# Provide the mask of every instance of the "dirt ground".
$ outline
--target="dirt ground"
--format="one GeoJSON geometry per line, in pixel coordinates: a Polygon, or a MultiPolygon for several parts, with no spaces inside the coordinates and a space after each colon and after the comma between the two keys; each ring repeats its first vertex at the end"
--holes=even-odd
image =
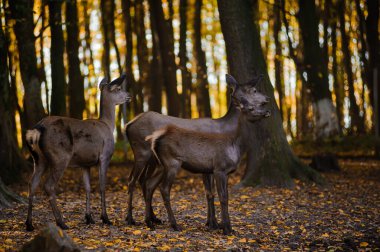
{"type": "MultiPolygon", "coordinates": [[[[127,203],[127,178],[130,170],[126,167],[116,166],[111,167],[108,174],[107,197],[109,218],[114,222],[113,226],[104,226],[100,220],[100,203],[96,168],[92,170],[92,185],[93,189],[92,208],[96,223],[89,226],[84,223],[85,195],[81,179],[82,174],[80,169],[68,169],[59,186],[59,202],[66,221],[70,228],[67,232],[81,248],[100,250],[187,250],[191,251],[226,250],[284,251],[288,250],[339,251],[380,251],[380,162],[372,160],[340,160],[341,172],[323,174],[327,182],[327,186],[305,185],[297,180],[295,189],[261,188],[251,188],[233,189],[233,185],[238,182],[241,174],[237,173],[230,177],[230,214],[234,232],[232,236],[224,236],[221,231],[210,231],[205,227],[206,215],[206,203],[200,175],[194,175],[183,172],[178,177],[172,191],[172,205],[178,222],[183,228],[183,232],[175,232],[170,229],[160,194],[156,191],[154,204],[156,213],[165,222],[153,231],[149,230],[143,222],[144,206],[140,189],[136,192],[134,214],[138,226],[127,226],[125,222],[127,203]]],[[[10,251],[19,249],[25,242],[30,240],[49,222],[55,222],[46,196],[40,190],[36,197],[34,208],[34,232],[26,232],[24,224],[27,209],[26,205],[17,205],[13,208],[0,210],[0,251],[10,251]]],[[[26,186],[12,188],[26,197],[28,191],[26,186]]],[[[216,202],[218,217],[220,212],[219,204],[216,202]]]]}

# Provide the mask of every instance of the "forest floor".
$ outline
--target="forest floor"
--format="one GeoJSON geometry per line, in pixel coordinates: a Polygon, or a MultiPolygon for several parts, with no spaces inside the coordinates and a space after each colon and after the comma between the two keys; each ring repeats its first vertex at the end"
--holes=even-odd
{"type": "MultiPolygon", "coordinates": [[[[139,188],[135,196],[134,214],[138,226],[127,226],[125,222],[127,203],[127,180],[129,169],[122,166],[112,166],[108,174],[107,197],[109,218],[114,222],[112,226],[102,225],[100,219],[100,204],[96,169],[92,170],[93,193],[92,206],[96,224],[89,226],[84,223],[85,195],[81,178],[82,174],[80,170],[68,169],[60,183],[59,203],[65,218],[70,228],[67,232],[82,249],[109,250],[188,250],[192,251],[207,250],[258,250],[267,251],[306,250],[351,251],[380,251],[380,161],[368,160],[341,160],[338,161],[343,171],[323,174],[328,184],[322,187],[296,181],[295,189],[262,188],[250,188],[234,189],[233,185],[238,183],[242,170],[230,177],[230,214],[234,232],[231,236],[224,236],[221,231],[210,231],[205,227],[206,215],[206,204],[201,177],[182,172],[178,177],[172,191],[172,205],[178,222],[183,228],[183,232],[175,232],[171,230],[167,221],[166,214],[160,195],[156,191],[154,204],[157,215],[165,222],[161,225],[157,225],[155,231],[149,230],[143,223],[144,205],[139,188]]],[[[13,208],[5,209],[0,212],[0,251],[17,250],[27,241],[31,240],[48,222],[55,222],[45,194],[39,191],[36,197],[34,208],[34,232],[26,232],[24,224],[27,209],[26,205],[17,205],[13,208]]],[[[25,196],[28,188],[25,186],[11,188],[25,196]]],[[[217,213],[221,211],[216,200],[217,213]]]]}

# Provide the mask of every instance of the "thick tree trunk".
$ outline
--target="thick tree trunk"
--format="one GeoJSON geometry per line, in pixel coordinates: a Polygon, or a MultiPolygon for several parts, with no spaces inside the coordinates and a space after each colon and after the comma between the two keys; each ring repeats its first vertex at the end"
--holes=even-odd
{"type": "Polygon", "coordinates": [[[23,99],[25,120],[26,122],[25,128],[32,128],[45,114],[44,108],[43,108],[41,96],[41,86],[37,74],[37,61],[35,45],[35,40],[33,32],[34,28],[33,17],[33,0],[13,0],[9,2],[12,18],[15,19],[14,31],[16,36],[19,55],[19,61],[22,80],[25,94],[23,99]]]}
{"type": "MultiPolygon", "coordinates": [[[[11,87],[9,81],[8,59],[7,54],[8,54],[6,38],[2,27],[2,23],[0,20],[0,95],[0,147],[0,182],[2,178],[4,182],[8,184],[13,182],[20,181],[21,176],[20,175],[21,171],[27,167],[26,162],[19,151],[13,130],[12,119],[15,115],[12,113],[11,92],[11,87]]],[[[2,194],[5,193],[2,183],[0,183],[0,206],[3,204],[2,194]]]]}
{"type": "Polygon", "coordinates": [[[176,67],[174,51],[173,45],[171,42],[171,38],[170,29],[167,24],[165,20],[161,0],[149,0],[150,12],[157,29],[156,29],[159,40],[159,44],[160,54],[162,61],[162,66],[167,103],[168,114],[172,116],[179,116],[180,112],[180,105],[179,98],[177,90],[176,71],[176,67]]]}
{"type": "Polygon", "coordinates": [[[66,116],[66,89],[65,72],[63,56],[64,52],[64,43],[62,27],[62,16],[61,12],[62,6],[62,0],[49,0],[49,22],[51,33],[51,50],[50,48],[51,56],[50,55],[51,63],[51,74],[52,82],[51,105],[51,115],[55,115],[66,116]]]}
{"type": "Polygon", "coordinates": [[[323,53],[319,45],[318,20],[316,12],[316,8],[314,0],[299,0],[299,11],[298,16],[304,48],[304,63],[307,75],[307,82],[311,93],[313,105],[313,112],[315,124],[315,135],[317,139],[327,138],[337,134],[339,130],[337,117],[335,108],[332,102],[331,93],[329,89],[326,64],[324,64],[323,53]]]}
{"type": "Polygon", "coordinates": [[[180,8],[179,6],[180,14],[180,27],[179,50],[179,54],[180,64],[179,62],[181,72],[182,82],[182,106],[181,104],[182,112],[182,116],[185,118],[191,118],[191,74],[187,67],[188,58],[187,55],[186,41],[187,35],[186,36],[187,30],[187,12],[188,0],[180,0],[180,8]]]}
{"type": "MultiPolygon", "coordinates": [[[[281,22],[280,8],[278,4],[274,4],[273,7],[274,18],[273,19],[273,33],[275,48],[275,57],[274,61],[275,65],[275,86],[278,94],[279,100],[279,108],[282,120],[283,118],[284,120],[284,110],[283,106],[284,104],[283,100],[284,96],[284,85],[282,61],[282,48],[280,40],[281,22]]],[[[290,116],[289,114],[288,117],[290,116]]]]}
{"type": "Polygon", "coordinates": [[[77,0],[67,0],[66,3],[66,19],[67,35],[66,50],[68,58],[68,69],[69,81],[68,85],[69,105],[69,113],[70,117],[82,119],[85,107],[84,90],[84,81],[80,69],[80,61],[78,56],[79,52],[79,40],[78,19],[77,0]]]}
{"type": "Polygon", "coordinates": [[[249,1],[241,0],[232,1],[228,0],[219,0],[218,4],[222,31],[226,45],[227,57],[231,74],[236,77],[239,82],[246,82],[253,78],[256,73],[263,73],[265,77],[263,82],[259,84],[258,88],[267,95],[271,97],[270,108],[272,112],[272,116],[264,120],[258,122],[252,125],[248,125],[250,134],[246,138],[250,145],[248,153],[248,160],[246,172],[241,183],[243,185],[272,185],[289,187],[293,185],[292,178],[297,178],[318,181],[320,181],[320,176],[313,170],[307,166],[301,163],[299,159],[293,153],[287,141],[282,125],[281,117],[275,101],[273,88],[270,82],[265,61],[264,56],[260,43],[260,35],[257,28],[253,23],[252,9],[249,1]]]}
{"type": "MultiPolygon", "coordinates": [[[[379,1],[373,0],[367,0],[366,2],[368,11],[368,15],[366,19],[366,31],[368,47],[369,62],[368,63],[369,67],[369,71],[368,86],[370,93],[371,104],[374,104],[373,109],[375,115],[377,110],[378,125],[374,125],[375,132],[380,132],[380,125],[379,121],[380,115],[380,102],[377,101],[377,109],[375,103],[375,98],[376,96],[379,101],[380,97],[380,86],[379,82],[380,78],[380,67],[379,28],[379,1]],[[377,85],[377,94],[375,95],[375,85],[377,85]]],[[[376,117],[374,115],[374,120],[376,117]]],[[[372,121],[376,123],[375,120],[372,121]]]]}
{"type": "Polygon", "coordinates": [[[211,117],[211,112],[209,92],[209,88],[205,53],[202,48],[202,45],[201,38],[202,40],[201,25],[202,27],[201,20],[202,0],[195,0],[194,22],[193,43],[193,53],[196,64],[197,82],[197,86],[196,90],[197,96],[197,104],[199,115],[199,117],[211,117]]]}
{"type": "Polygon", "coordinates": [[[340,0],[338,3],[337,11],[339,18],[339,24],[342,44],[342,48],[344,65],[347,78],[348,89],[350,105],[349,108],[349,113],[351,120],[351,125],[350,129],[351,133],[364,133],[364,121],[362,117],[361,119],[359,107],[356,100],[354,87],[354,83],[353,72],[351,62],[351,53],[349,47],[349,38],[346,32],[345,27],[345,0],[340,0]]]}

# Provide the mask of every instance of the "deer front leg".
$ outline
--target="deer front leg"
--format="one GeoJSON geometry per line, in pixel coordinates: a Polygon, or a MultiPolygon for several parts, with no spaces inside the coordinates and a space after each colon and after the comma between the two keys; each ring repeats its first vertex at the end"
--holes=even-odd
{"type": "Polygon", "coordinates": [[[109,219],[107,214],[106,207],[105,191],[106,181],[107,177],[106,176],[110,161],[111,157],[111,155],[110,155],[100,159],[99,178],[100,189],[101,201],[101,218],[103,222],[103,224],[112,225],[112,223],[109,219]]]}
{"type": "Polygon", "coordinates": [[[203,174],[202,177],[203,177],[203,181],[206,192],[207,206],[207,219],[206,226],[207,226],[211,229],[218,229],[219,227],[216,219],[215,212],[214,197],[213,188],[214,184],[213,182],[214,180],[212,175],[210,174],[203,174]]]}
{"type": "Polygon", "coordinates": [[[27,231],[33,231],[34,227],[32,223],[32,216],[33,200],[35,193],[36,190],[39,184],[41,179],[41,175],[42,175],[45,169],[45,165],[41,159],[41,158],[35,164],[35,169],[29,184],[29,192],[28,213],[26,223],[25,221],[27,231]]]}
{"type": "Polygon", "coordinates": [[[90,203],[91,186],[90,183],[90,167],[85,167],[87,168],[83,168],[83,180],[86,193],[86,209],[85,218],[86,224],[94,224],[95,222],[93,219],[91,212],[90,203]]]}
{"type": "Polygon", "coordinates": [[[228,182],[228,178],[226,174],[224,172],[218,171],[219,172],[214,172],[215,181],[216,181],[217,190],[221,206],[221,208],[222,224],[223,234],[228,235],[232,232],[228,210],[228,188],[227,186],[228,182]]]}

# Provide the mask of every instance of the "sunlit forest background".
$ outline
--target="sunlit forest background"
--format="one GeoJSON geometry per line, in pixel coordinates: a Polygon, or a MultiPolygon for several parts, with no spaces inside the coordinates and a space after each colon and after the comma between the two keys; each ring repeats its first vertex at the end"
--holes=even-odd
{"type": "MultiPolygon", "coordinates": [[[[149,6],[148,1],[137,0],[113,1],[100,0],[86,1],[33,1],[3,1],[1,5],[1,21],[7,44],[9,59],[9,76],[12,90],[10,99],[19,145],[22,145],[22,133],[30,126],[26,105],[28,99],[40,99],[43,107],[38,113],[69,116],[79,118],[94,118],[98,116],[99,90],[97,86],[101,78],[107,76],[112,79],[125,71],[132,86],[133,102],[127,109],[127,120],[123,119],[122,112],[118,113],[118,138],[121,139],[122,126],[140,112],[151,110],[185,118],[211,116],[216,119],[227,112],[226,84],[224,76],[228,71],[224,40],[220,25],[216,0],[177,1],[173,0],[153,1],[149,6]],[[33,8],[33,17],[19,16],[22,8],[33,8]],[[26,47],[35,47],[35,56],[20,52],[26,47]],[[29,23],[17,31],[17,18],[24,19],[19,21],[29,23]],[[22,73],[35,68],[35,73],[22,73]],[[21,33],[21,41],[17,39],[17,32],[21,33]],[[165,43],[159,44],[162,39],[168,39],[165,43]],[[169,55],[163,58],[162,50],[169,55]],[[161,35],[161,30],[169,32],[161,35]],[[34,84],[37,91],[31,90],[34,84]]],[[[361,0],[349,1],[322,0],[315,2],[319,19],[318,31],[322,57],[325,62],[329,87],[336,108],[341,135],[371,134],[374,128],[373,119],[373,79],[370,70],[369,32],[371,28],[368,24],[368,4],[361,0]]],[[[303,45],[297,13],[299,8],[297,1],[271,1],[257,0],[252,3],[256,10],[255,22],[259,27],[262,45],[271,82],[275,88],[275,97],[281,113],[288,140],[311,137],[313,131],[313,112],[310,91],[306,86],[307,76],[304,70],[306,66],[302,63],[303,45]]]]}

